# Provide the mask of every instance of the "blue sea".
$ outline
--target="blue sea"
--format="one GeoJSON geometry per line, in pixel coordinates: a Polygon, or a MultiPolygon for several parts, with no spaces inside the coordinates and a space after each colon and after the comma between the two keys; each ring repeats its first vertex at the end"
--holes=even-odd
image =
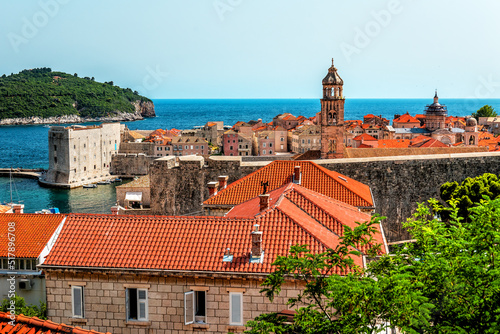
{"type": "MultiPolygon", "coordinates": [[[[198,99],[194,100],[156,99],[154,103],[157,117],[133,122],[125,122],[130,129],[187,129],[204,124],[209,121],[224,121],[224,125],[232,125],[238,121],[247,121],[261,119],[265,122],[270,122],[275,115],[287,112],[297,116],[313,117],[320,109],[320,99],[198,99]]],[[[20,201],[24,200],[25,212],[32,212],[51,207],[59,207],[62,212],[84,212],[109,213],[109,207],[116,202],[113,185],[101,186],[95,189],[58,190],[39,187],[35,180],[15,179],[20,201]]],[[[48,128],[41,125],[31,125],[29,126],[0,126],[0,142],[2,146],[0,157],[0,168],[48,168],[48,128]]],[[[395,114],[402,114],[408,112],[413,115],[422,113],[426,105],[432,103],[432,98],[427,99],[347,99],[345,103],[345,120],[362,119],[365,114],[380,115],[392,121],[395,114]]],[[[488,103],[500,112],[500,99],[440,99],[440,103],[447,105],[449,115],[466,117],[488,103]]],[[[0,203],[9,200],[10,196],[8,179],[0,177],[0,203]]]]}

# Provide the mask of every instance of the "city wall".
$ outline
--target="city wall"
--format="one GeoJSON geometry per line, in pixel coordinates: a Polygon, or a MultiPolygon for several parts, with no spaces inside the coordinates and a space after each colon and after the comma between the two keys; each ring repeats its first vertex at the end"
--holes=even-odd
{"type": "Polygon", "coordinates": [[[143,175],[148,175],[150,166],[153,161],[159,157],[152,156],[147,156],[144,154],[130,154],[120,153],[112,156],[110,167],[110,174],[115,175],[126,177],[131,177],[143,175]]]}
{"type": "MultiPolygon", "coordinates": [[[[388,241],[398,241],[408,238],[408,234],[403,230],[401,223],[414,212],[418,202],[422,202],[432,197],[438,197],[440,184],[451,181],[462,181],[468,177],[474,177],[487,172],[500,174],[500,153],[465,153],[455,154],[347,159],[316,160],[315,162],[329,169],[334,170],[370,186],[376,203],[376,212],[388,218],[383,223],[388,241]]],[[[151,189],[151,209],[153,214],[177,215],[182,214],[199,214],[201,210],[201,203],[208,198],[207,182],[216,180],[218,175],[228,175],[231,183],[269,163],[269,161],[259,162],[241,162],[240,157],[212,157],[206,160],[201,157],[181,157],[176,168],[163,161],[154,161],[150,167],[151,189]]]]}

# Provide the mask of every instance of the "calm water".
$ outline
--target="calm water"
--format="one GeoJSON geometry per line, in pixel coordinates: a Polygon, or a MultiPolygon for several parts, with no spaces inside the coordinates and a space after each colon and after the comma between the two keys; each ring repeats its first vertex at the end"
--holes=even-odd
{"type": "MultiPolygon", "coordinates": [[[[252,100],[238,99],[236,100],[154,100],[157,117],[140,121],[126,123],[130,129],[148,129],[167,128],[188,129],[198,125],[203,125],[209,121],[224,121],[224,125],[231,125],[241,120],[245,121],[261,119],[268,123],[277,114],[288,112],[296,116],[303,115],[307,117],[314,116],[320,109],[319,99],[278,99],[252,100]]],[[[14,179],[20,199],[24,200],[25,212],[33,212],[44,208],[57,207],[63,212],[83,212],[110,213],[109,208],[116,202],[114,185],[100,186],[95,189],[58,190],[39,187],[35,180],[25,179],[14,179]]],[[[48,168],[48,128],[40,125],[30,126],[0,126],[0,141],[1,145],[0,168],[16,167],[31,168],[48,168]]],[[[347,99],[345,105],[345,119],[360,119],[367,114],[381,115],[386,118],[392,120],[394,115],[408,112],[413,115],[423,112],[425,105],[432,103],[432,98],[427,99],[347,99]]],[[[440,103],[447,104],[449,115],[460,116],[469,115],[487,103],[500,112],[500,99],[440,99],[440,103]]],[[[8,201],[10,196],[8,179],[0,177],[0,202],[8,201]]]]}

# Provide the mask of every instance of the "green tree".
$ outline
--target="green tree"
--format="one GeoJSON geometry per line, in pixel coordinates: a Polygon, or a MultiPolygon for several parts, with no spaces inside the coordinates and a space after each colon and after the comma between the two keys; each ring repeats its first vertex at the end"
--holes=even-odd
{"type": "MultiPolygon", "coordinates": [[[[31,305],[27,305],[23,297],[16,295],[13,297],[15,308],[15,314],[17,315],[22,314],[29,317],[37,317],[41,319],[47,319],[46,312],[47,311],[45,303],[41,302],[39,306],[31,305]]],[[[10,312],[9,308],[11,305],[11,300],[8,298],[2,300],[0,307],[0,311],[5,312],[10,312]]]]}
{"type": "Polygon", "coordinates": [[[262,315],[247,324],[252,329],[247,333],[368,333],[376,333],[380,330],[389,326],[395,326],[412,331],[412,327],[426,326],[432,305],[426,303],[426,299],[421,292],[413,288],[414,284],[405,272],[388,276],[376,276],[372,271],[357,267],[352,258],[361,255],[355,248],[369,247],[367,254],[373,256],[379,253],[380,245],[376,245],[372,236],[375,231],[373,225],[379,223],[379,217],[374,217],[371,222],[360,224],[353,230],[347,227],[337,247],[320,254],[311,254],[307,247],[297,245],[292,247],[289,256],[277,258],[274,264],[277,269],[262,283],[265,287],[262,291],[272,301],[280,292],[285,279],[292,279],[303,283],[304,288],[297,297],[287,299],[289,306],[298,308],[292,324],[286,323],[284,318],[275,313],[262,315]],[[386,323],[377,325],[380,320],[386,323]]]}
{"type": "Polygon", "coordinates": [[[472,117],[478,119],[478,117],[496,117],[497,115],[497,114],[493,107],[489,105],[484,105],[484,106],[480,108],[477,112],[473,113],[472,112],[472,117]]]}
{"type": "Polygon", "coordinates": [[[420,204],[415,215],[404,224],[416,241],[402,247],[382,265],[377,263],[378,268],[374,269],[377,274],[390,276],[406,271],[411,275],[412,281],[420,283],[414,287],[434,305],[429,324],[413,328],[424,333],[499,333],[500,326],[500,198],[492,200],[485,196],[478,206],[469,209],[469,221],[465,223],[455,202],[451,202],[450,220],[445,222],[437,218],[434,214],[439,205],[436,199],[429,200],[428,205],[420,204]]]}
{"type": "Polygon", "coordinates": [[[454,182],[447,182],[440,187],[440,197],[447,205],[447,207],[442,206],[436,210],[442,215],[443,220],[449,220],[450,203],[455,203],[459,210],[459,216],[463,217],[466,222],[469,218],[469,211],[473,206],[478,205],[485,195],[492,199],[497,199],[500,195],[500,179],[494,174],[486,173],[482,175],[474,178],[466,178],[462,183],[454,182]]]}

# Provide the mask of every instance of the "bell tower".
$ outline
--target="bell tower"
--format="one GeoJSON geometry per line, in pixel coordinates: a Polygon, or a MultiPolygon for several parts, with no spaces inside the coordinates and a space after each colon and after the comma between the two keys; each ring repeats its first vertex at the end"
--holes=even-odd
{"type": "Polygon", "coordinates": [[[323,97],[321,100],[321,109],[319,123],[321,126],[321,157],[326,159],[337,158],[342,158],[344,151],[344,107],[345,99],[343,95],[343,81],[338,74],[332,60],[332,66],[328,69],[328,73],[322,82],[323,88],[323,97]]]}

